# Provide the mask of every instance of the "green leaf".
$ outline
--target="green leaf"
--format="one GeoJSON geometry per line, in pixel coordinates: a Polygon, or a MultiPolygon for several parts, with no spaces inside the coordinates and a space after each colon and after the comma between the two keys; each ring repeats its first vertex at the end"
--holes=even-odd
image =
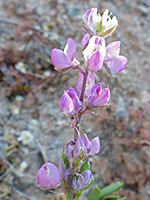
{"type": "Polygon", "coordinates": [[[90,195],[87,200],[99,200],[101,195],[101,192],[99,188],[97,187],[99,186],[96,186],[90,195]]]}
{"type": "Polygon", "coordinates": [[[122,197],[124,198],[118,198],[118,200],[126,200],[126,197],[122,197]]]}
{"type": "Polygon", "coordinates": [[[105,198],[103,199],[105,200],[118,200],[119,197],[117,196],[109,196],[105,198]]]}
{"type": "Polygon", "coordinates": [[[110,194],[119,190],[123,187],[123,183],[119,182],[112,184],[103,188],[102,190],[101,188],[101,197],[104,197],[110,194]]]}
{"type": "Polygon", "coordinates": [[[63,152],[62,157],[63,161],[66,166],[67,170],[70,166],[69,159],[63,152]]]}
{"type": "Polygon", "coordinates": [[[79,163],[80,165],[81,159],[78,159],[74,161],[75,166],[78,167],[79,163]]]}
{"type": "Polygon", "coordinates": [[[88,161],[84,163],[81,168],[79,173],[82,173],[87,170],[90,170],[90,163],[88,161]]]}

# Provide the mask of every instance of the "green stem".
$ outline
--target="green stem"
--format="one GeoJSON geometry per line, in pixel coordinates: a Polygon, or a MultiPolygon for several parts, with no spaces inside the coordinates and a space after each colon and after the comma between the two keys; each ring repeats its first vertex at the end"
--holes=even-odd
{"type": "Polygon", "coordinates": [[[73,200],[78,200],[80,196],[81,195],[76,195],[75,199],[73,200]]]}
{"type": "Polygon", "coordinates": [[[73,200],[73,190],[71,185],[67,198],[67,200],[73,200]]]}

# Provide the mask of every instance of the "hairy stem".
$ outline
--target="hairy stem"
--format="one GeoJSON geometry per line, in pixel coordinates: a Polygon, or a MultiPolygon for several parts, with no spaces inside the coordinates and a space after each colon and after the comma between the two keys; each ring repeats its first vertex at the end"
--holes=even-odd
{"type": "MultiPolygon", "coordinates": [[[[76,116],[76,119],[74,131],[74,141],[76,141],[78,137],[78,132],[80,127],[80,123],[82,118],[83,111],[82,113],[83,109],[83,106],[82,107],[78,112],[76,116]]],[[[85,95],[86,85],[87,80],[88,76],[88,65],[86,69],[87,70],[85,70],[83,82],[81,91],[80,100],[82,103],[83,104],[85,95]]]]}

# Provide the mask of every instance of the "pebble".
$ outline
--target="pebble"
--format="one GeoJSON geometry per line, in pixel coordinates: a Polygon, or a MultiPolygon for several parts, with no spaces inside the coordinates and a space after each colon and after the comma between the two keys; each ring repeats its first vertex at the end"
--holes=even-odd
{"type": "Polygon", "coordinates": [[[28,69],[27,65],[22,62],[18,62],[15,66],[16,69],[21,72],[25,74],[27,71],[27,67],[28,69]]]}
{"type": "Polygon", "coordinates": [[[127,112],[126,104],[124,98],[120,97],[119,96],[118,102],[116,108],[116,112],[114,114],[115,118],[121,119],[125,118],[128,119],[129,117],[128,110],[127,112]]]}
{"type": "Polygon", "coordinates": [[[72,7],[67,7],[67,12],[69,16],[73,17],[77,16],[80,11],[79,8],[75,7],[71,8],[72,7]]]}
{"type": "Polygon", "coordinates": [[[18,115],[20,113],[21,109],[19,106],[11,104],[9,104],[9,109],[13,115],[18,115]]]}
{"type": "Polygon", "coordinates": [[[20,165],[19,171],[21,172],[21,173],[25,171],[25,170],[29,165],[26,161],[22,161],[20,165]]]}
{"type": "Polygon", "coordinates": [[[0,98],[0,116],[4,116],[8,117],[10,114],[8,107],[9,102],[7,98],[8,97],[4,97],[0,98]]]}
{"type": "Polygon", "coordinates": [[[17,139],[20,143],[21,141],[23,145],[26,145],[34,143],[33,142],[34,137],[32,133],[27,130],[24,130],[20,132],[20,135],[17,139]]]}
{"type": "Polygon", "coordinates": [[[143,6],[144,5],[140,5],[136,8],[140,11],[141,11],[142,14],[147,15],[148,15],[148,14],[150,11],[149,7],[143,6]]]}

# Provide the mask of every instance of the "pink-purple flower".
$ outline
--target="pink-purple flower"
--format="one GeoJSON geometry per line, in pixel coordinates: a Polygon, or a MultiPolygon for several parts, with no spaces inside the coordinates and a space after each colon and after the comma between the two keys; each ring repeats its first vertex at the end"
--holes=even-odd
{"type": "Polygon", "coordinates": [[[87,170],[82,173],[74,176],[72,183],[72,186],[74,190],[76,190],[80,191],[87,187],[88,186],[89,186],[92,180],[93,179],[92,174],[90,170],[87,170]]]}
{"type": "MultiPolygon", "coordinates": [[[[90,72],[88,74],[86,85],[85,95],[88,97],[90,95],[92,87],[95,85],[95,74],[90,72]]],[[[82,86],[84,77],[84,76],[85,75],[81,74],[80,75],[77,82],[76,88],[81,95],[82,86]]]]}
{"type": "Polygon", "coordinates": [[[120,51],[120,41],[116,41],[111,43],[106,46],[106,55],[104,61],[105,65],[110,72],[114,74],[122,71],[125,67],[127,63],[127,58],[124,56],[119,55],[120,51]]]}
{"type": "Polygon", "coordinates": [[[61,98],[60,105],[60,111],[64,113],[65,114],[73,114],[77,112],[82,106],[82,103],[79,98],[79,94],[77,92],[74,88],[69,88],[69,89],[65,91],[61,98]]]}
{"type": "Polygon", "coordinates": [[[37,184],[44,189],[53,189],[59,186],[60,184],[60,173],[57,167],[52,163],[48,162],[48,163],[43,164],[39,170],[38,169],[36,180],[37,184]]]}
{"type": "Polygon", "coordinates": [[[77,159],[82,155],[84,155],[84,151],[85,151],[84,145],[82,140],[81,137],[78,137],[77,141],[76,142],[72,141],[67,144],[66,147],[66,156],[70,158],[77,159]]]}
{"type": "Polygon", "coordinates": [[[110,99],[110,92],[109,88],[106,88],[102,89],[102,87],[101,83],[97,83],[92,89],[91,92],[90,96],[89,96],[87,104],[86,104],[88,108],[95,107],[102,107],[108,104],[108,103],[110,99]]]}
{"type": "Polygon", "coordinates": [[[86,30],[89,34],[95,35],[96,33],[96,27],[99,20],[97,14],[97,8],[91,8],[91,9],[85,12],[85,13],[82,17],[82,19],[83,25],[86,30]]]}
{"type": "Polygon", "coordinates": [[[83,52],[84,57],[85,59],[88,64],[89,71],[90,70],[92,71],[101,70],[106,53],[105,41],[104,38],[100,37],[95,35],[91,37],[88,44],[83,52]]]}
{"type": "Polygon", "coordinates": [[[100,149],[100,142],[99,137],[96,137],[92,139],[92,140],[91,142],[85,133],[83,133],[81,137],[82,140],[86,149],[87,154],[90,155],[94,156],[95,155],[99,153],[100,149]]]}
{"type": "Polygon", "coordinates": [[[84,49],[85,47],[88,43],[90,38],[90,36],[87,32],[83,37],[81,43],[81,44],[84,49]]]}
{"type": "Polygon", "coordinates": [[[85,133],[80,137],[79,136],[76,142],[74,141],[69,142],[66,146],[66,153],[67,157],[75,159],[79,159],[80,157],[84,157],[85,155],[89,155],[93,156],[99,153],[100,149],[100,141],[98,137],[95,137],[91,142],[89,139],[85,133]]]}
{"type": "Polygon", "coordinates": [[[60,176],[62,179],[63,180],[64,180],[64,176],[66,171],[66,167],[64,163],[62,157],[59,162],[59,166],[60,176]]]}
{"type": "Polygon", "coordinates": [[[64,49],[64,51],[63,51],[59,49],[54,48],[51,52],[51,60],[53,64],[54,65],[56,70],[62,71],[67,69],[71,67],[79,66],[80,63],[79,62],[76,58],[77,58],[76,45],[75,41],[71,38],[68,38],[67,44],[66,45],[64,49]]]}
{"type": "Polygon", "coordinates": [[[71,171],[71,168],[69,168],[67,169],[65,164],[64,163],[63,159],[60,159],[59,166],[60,175],[61,181],[61,186],[60,186],[62,190],[66,191],[68,187],[69,176],[71,171]]]}
{"type": "Polygon", "coordinates": [[[70,158],[74,158],[74,152],[75,142],[73,141],[69,141],[71,142],[67,143],[66,148],[66,156],[68,156],[70,158]]]}

